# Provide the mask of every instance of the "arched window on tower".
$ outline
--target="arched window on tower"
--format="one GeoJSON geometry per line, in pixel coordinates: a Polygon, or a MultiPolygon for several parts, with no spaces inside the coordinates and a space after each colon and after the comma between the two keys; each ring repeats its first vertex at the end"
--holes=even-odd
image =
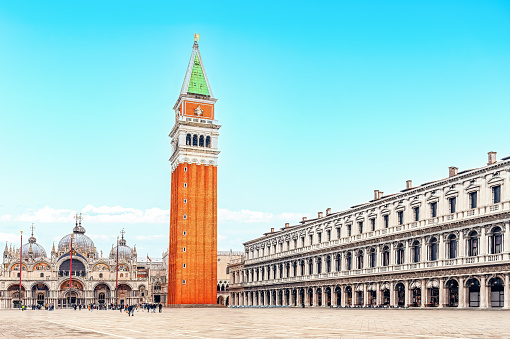
{"type": "Polygon", "coordinates": [[[211,147],[211,137],[209,136],[206,137],[206,142],[205,146],[209,148],[211,147]]]}
{"type": "Polygon", "coordinates": [[[188,133],[186,136],[186,145],[189,146],[191,145],[191,134],[188,133]]]}
{"type": "Polygon", "coordinates": [[[199,145],[200,147],[204,147],[204,136],[201,135],[199,138],[199,145]]]}
{"type": "Polygon", "coordinates": [[[195,133],[195,135],[193,135],[193,146],[198,146],[198,137],[195,133]]]}

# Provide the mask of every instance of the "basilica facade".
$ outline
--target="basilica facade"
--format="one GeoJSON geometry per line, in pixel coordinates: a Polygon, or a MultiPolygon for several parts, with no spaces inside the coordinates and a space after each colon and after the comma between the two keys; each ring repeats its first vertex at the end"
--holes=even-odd
{"type": "Polygon", "coordinates": [[[113,245],[108,255],[103,256],[103,252],[98,252],[92,240],[85,234],[86,230],[81,224],[81,216],[77,216],[77,221],[72,233],[65,236],[60,240],[57,247],[53,246],[49,256],[43,247],[38,243],[33,233],[20,250],[6,244],[3,254],[3,264],[0,270],[0,308],[14,308],[20,305],[36,305],[60,307],[66,307],[71,305],[110,304],[132,305],[144,302],[166,302],[167,270],[167,258],[153,262],[138,262],[136,248],[129,247],[123,233],[117,247],[113,245]],[[20,288],[20,265],[21,267],[21,291],[20,288]]]}
{"type": "Polygon", "coordinates": [[[332,213],[330,208],[310,221],[305,218],[296,225],[288,225],[278,230],[272,229],[262,237],[244,243],[245,255],[229,263],[231,305],[242,306],[355,307],[403,307],[510,308],[510,182],[510,156],[497,161],[495,152],[489,152],[487,166],[459,172],[456,167],[449,167],[449,177],[413,187],[411,180],[406,182],[406,188],[396,194],[386,195],[378,190],[374,191],[374,199],[341,212],[332,213]]]}

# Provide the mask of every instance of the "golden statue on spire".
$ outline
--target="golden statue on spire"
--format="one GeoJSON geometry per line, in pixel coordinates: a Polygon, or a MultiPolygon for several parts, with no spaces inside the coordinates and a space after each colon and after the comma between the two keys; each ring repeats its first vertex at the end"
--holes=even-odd
{"type": "Polygon", "coordinates": [[[194,36],[194,41],[197,42],[199,41],[199,33],[195,33],[194,36]]]}

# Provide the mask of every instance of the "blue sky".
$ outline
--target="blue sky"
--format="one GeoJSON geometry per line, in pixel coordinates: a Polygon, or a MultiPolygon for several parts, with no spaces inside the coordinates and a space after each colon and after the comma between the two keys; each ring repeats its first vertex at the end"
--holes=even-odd
{"type": "Polygon", "coordinates": [[[39,242],[47,249],[72,229],[74,211],[84,212],[84,225],[98,248],[107,252],[123,227],[130,245],[137,244],[138,252],[158,258],[167,247],[170,180],[170,131],[173,124],[172,106],[177,99],[191,52],[194,33],[200,33],[200,51],[217,102],[216,115],[223,127],[220,131],[220,163],[218,172],[219,250],[242,250],[242,243],[266,231],[331,208],[336,212],[371,199],[375,188],[391,194],[405,187],[405,180],[412,179],[415,185],[447,176],[448,165],[466,169],[485,165],[487,151],[498,151],[498,158],[510,155],[508,136],[510,97],[510,1],[410,1],[248,2],[89,1],[85,2],[29,1],[0,3],[0,141],[2,158],[0,170],[0,241],[17,241],[20,229],[27,232],[34,221],[39,242]]]}

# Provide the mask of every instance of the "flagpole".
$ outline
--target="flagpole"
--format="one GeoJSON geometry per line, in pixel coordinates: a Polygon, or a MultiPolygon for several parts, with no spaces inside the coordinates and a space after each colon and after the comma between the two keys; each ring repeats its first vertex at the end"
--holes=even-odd
{"type": "Polygon", "coordinates": [[[22,245],[23,245],[22,241],[23,237],[22,238],[23,231],[20,231],[21,235],[21,239],[20,256],[20,272],[19,289],[19,299],[20,303],[19,307],[22,308],[21,287],[21,286],[22,266],[22,245]]]}
{"type": "MultiPolygon", "coordinates": [[[[70,264],[70,275],[69,292],[69,301],[68,305],[71,301],[72,285],[72,268],[73,250],[73,243],[74,233],[72,233],[71,236],[71,248],[70,255],[71,253],[70,264]]],[[[69,308],[69,305],[68,306],[69,308]]]]}
{"type": "Polygon", "coordinates": [[[117,235],[117,241],[116,258],[116,288],[115,286],[116,301],[117,305],[119,304],[118,301],[118,270],[119,252],[119,238],[117,235]]]}

